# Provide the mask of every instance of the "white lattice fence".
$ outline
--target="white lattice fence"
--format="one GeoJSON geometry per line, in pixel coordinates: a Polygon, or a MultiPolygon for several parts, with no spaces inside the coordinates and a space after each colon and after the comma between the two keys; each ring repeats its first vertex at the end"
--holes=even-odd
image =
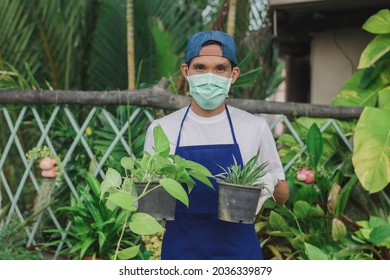
{"type": "MultiPolygon", "coordinates": [[[[0,207],[4,208],[8,206],[3,222],[9,223],[14,215],[20,222],[24,223],[31,213],[35,198],[39,197],[43,186],[47,183],[36,171],[35,163],[27,159],[26,154],[28,150],[37,147],[48,146],[53,155],[60,155],[63,168],[63,180],[60,193],[63,197],[67,197],[71,194],[78,199],[83,199],[78,196],[77,187],[87,182],[81,176],[87,171],[92,171],[95,176],[100,179],[104,179],[104,169],[114,152],[120,151],[125,154],[134,156],[132,147],[129,143],[129,132],[133,126],[140,118],[146,120],[143,126],[154,119],[152,112],[144,107],[133,107],[131,114],[121,119],[104,107],[94,106],[81,109],[84,113],[80,114],[80,106],[52,105],[47,107],[30,105],[21,106],[7,106],[1,107],[0,122],[1,126],[0,167],[0,207]],[[109,139],[102,136],[111,135],[109,139]]],[[[52,208],[49,206],[25,229],[28,236],[28,247],[36,244],[41,223],[49,221],[58,229],[66,229],[70,226],[69,222],[59,222],[52,208]]],[[[284,166],[286,172],[305,151],[307,147],[287,117],[283,115],[273,115],[273,121],[269,124],[273,130],[282,125],[285,132],[289,132],[293,136],[300,148],[299,152],[284,166]]],[[[322,133],[332,128],[348,149],[352,152],[352,147],[347,137],[343,134],[342,130],[333,119],[328,119],[320,129],[322,133]]]]}

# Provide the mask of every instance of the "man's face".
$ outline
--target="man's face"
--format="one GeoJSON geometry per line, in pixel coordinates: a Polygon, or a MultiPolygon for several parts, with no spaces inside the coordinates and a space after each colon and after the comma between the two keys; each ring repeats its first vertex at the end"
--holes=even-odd
{"type": "Polygon", "coordinates": [[[208,52],[213,54],[220,53],[222,56],[222,50],[220,46],[216,44],[206,45],[207,46],[202,47],[201,52],[201,56],[196,57],[192,59],[189,66],[185,64],[182,65],[182,72],[184,76],[190,75],[211,73],[223,76],[228,78],[232,76],[232,83],[237,79],[239,72],[239,68],[237,67],[232,68],[231,62],[226,58],[221,56],[215,55],[207,55],[208,52]],[[202,56],[202,53],[207,54],[202,56]],[[233,75],[231,74],[233,70],[233,75]]]}

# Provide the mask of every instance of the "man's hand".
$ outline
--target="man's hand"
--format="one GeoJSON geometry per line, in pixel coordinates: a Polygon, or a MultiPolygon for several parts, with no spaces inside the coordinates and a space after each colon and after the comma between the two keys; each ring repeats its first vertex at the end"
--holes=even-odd
{"type": "Polygon", "coordinates": [[[289,194],[289,190],[287,182],[284,180],[279,180],[273,175],[268,173],[258,180],[255,185],[263,185],[264,187],[260,193],[259,199],[257,207],[256,214],[259,212],[262,206],[267,199],[272,198],[277,204],[282,205],[288,200],[289,194]]]}
{"type": "Polygon", "coordinates": [[[259,199],[256,211],[256,215],[259,212],[262,206],[266,200],[272,197],[275,189],[275,187],[278,181],[276,177],[273,175],[269,173],[263,176],[263,177],[256,181],[255,185],[260,185],[264,186],[260,193],[259,199]]]}

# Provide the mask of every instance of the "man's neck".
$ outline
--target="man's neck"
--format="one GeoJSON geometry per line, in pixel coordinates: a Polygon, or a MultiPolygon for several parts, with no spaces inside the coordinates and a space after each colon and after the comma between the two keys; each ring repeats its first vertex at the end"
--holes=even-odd
{"type": "Polygon", "coordinates": [[[191,110],[196,114],[202,117],[206,117],[205,118],[209,117],[213,117],[218,115],[224,111],[225,109],[225,102],[224,102],[215,109],[213,110],[205,110],[198,105],[193,99],[191,102],[191,110]]]}

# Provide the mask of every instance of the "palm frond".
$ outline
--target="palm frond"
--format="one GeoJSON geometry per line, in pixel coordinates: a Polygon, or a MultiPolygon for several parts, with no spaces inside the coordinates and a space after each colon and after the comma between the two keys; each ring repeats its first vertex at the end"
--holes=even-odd
{"type": "Polygon", "coordinates": [[[4,0],[6,1],[0,1],[0,68],[4,70],[5,62],[9,63],[15,67],[19,71],[23,71],[25,62],[27,62],[34,67],[32,68],[33,73],[38,65],[38,55],[34,52],[34,48],[32,47],[34,39],[33,32],[36,24],[30,21],[27,3],[26,1],[4,0]]]}
{"type": "Polygon", "coordinates": [[[96,18],[95,31],[92,40],[91,52],[89,57],[88,80],[87,85],[88,89],[97,90],[120,89],[127,89],[127,63],[126,40],[126,1],[122,0],[98,1],[98,7],[96,13],[96,18]]]}
{"type": "Polygon", "coordinates": [[[36,25],[36,40],[35,45],[36,51],[40,53],[40,58],[41,66],[39,69],[39,76],[47,77],[54,88],[59,88],[68,89],[72,87],[80,87],[83,68],[85,67],[82,59],[84,42],[87,38],[86,34],[85,17],[87,7],[86,0],[80,1],[76,0],[64,1],[40,1],[34,0],[29,2],[29,10],[36,25]]]}

